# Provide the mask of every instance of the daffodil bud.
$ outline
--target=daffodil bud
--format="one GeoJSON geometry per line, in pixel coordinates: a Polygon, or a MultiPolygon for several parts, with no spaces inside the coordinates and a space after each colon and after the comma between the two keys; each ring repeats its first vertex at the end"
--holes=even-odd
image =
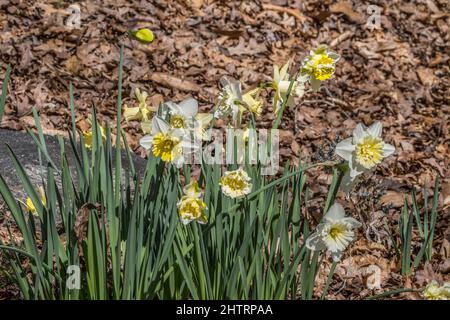
{"type": "Polygon", "coordinates": [[[146,28],[141,28],[143,29],[131,30],[130,29],[130,33],[135,39],[144,44],[148,44],[154,41],[154,35],[152,31],[146,28]]]}

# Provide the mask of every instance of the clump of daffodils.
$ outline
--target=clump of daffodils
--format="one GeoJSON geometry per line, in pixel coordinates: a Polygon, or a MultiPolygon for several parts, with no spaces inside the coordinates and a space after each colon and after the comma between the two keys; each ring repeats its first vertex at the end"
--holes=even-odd
{"type": "Polygon", "coordinates": [[[141,146],[148,150],[151,150],[153,155],[156,157],[160,157],[164,162],[173,163],[178,169],[182,166],[185,160],[183,152],[183,148],[186,150],[191,150],[194,146],[189,136],[182,130],[172,128],[170,124],[163,119],[157,116],[152,119],[151,134],[144,136],[140,141],[141,146]]]}
{"type": "Polygon", "coordinates": [[[203,224],[207,223],[207,217],[205,213],[207,209],[205,202],[201,199],[201,195],[200,189],[197,182],[194,181],[184,187],[183,190],[184,194],[177,204],[179,216],[182,223],[186,225],[193,221],[203,224]]]}
{"type": "Polygon", "coordinates": [[[450,300],[450,283],[448,282],[444,283],[441,287],[439,284],[436,280],[432,280],[426,287],[423,292],[423,296],[428,300],[450,300]]]}
{"type": "Polygon", "coordinates": [[[325,45],[321,45],[310,52],[309,56],[304,59],[301,70],[301,75],[309,78],[310,83],[313,90],[317,90],[320,88],[321,82],[329,79],[334,73],[336,69],[336,64],[340,57],[337,53],[328,50],[325,45]]]}
{"type": "Polygon", "coordinates": [[[314,251],[326,250],[330,252],[334,261],[339,261],[343,253],[348,246],[355,238],[355,234],[353,229],[361,226],[361,223],[354,218],[345,216],[344,208],[336,202],[325,215],[322,222],[317,227],[315,231],[306,241],[307,248],[314,251]]]}
{"type": "Polygon", "coordinates": [[[367,128],[362,124],[357,125],[353,132],[353,136],[342,141],[337,144],[335,152],[338,155],[348,162],[348,169],[344,178],[344,184],[353,182],[357,176],[374,168],[386,157],[392,155],[395,151],[394,146],[384,142],[381,136],[382,132],[382,122],[376,122],[367,128]]]}
{"type": "MultiPolygon", "coordinates": [[[[28,212],[34,215],[37,215],[37,210],[31,198],[29,197],[28,197],[25,202],[25,204],[27,212],[28,212]]],[[[41,199],[41,202],[44,208],[47,204],[45,193],[43,188],[41,187],[40,186],[39,191],[41,199]]]]}
{"type": "Polygon", "coordinates": [[[231,198],[241,198],[247,195],[251,192],[252,188],[251,178],[248,175],[241,167],[237,170],[231,171],[226,171],[221,178],[219,183],[221,187],[223,193],[227,196],[231,198]]]}

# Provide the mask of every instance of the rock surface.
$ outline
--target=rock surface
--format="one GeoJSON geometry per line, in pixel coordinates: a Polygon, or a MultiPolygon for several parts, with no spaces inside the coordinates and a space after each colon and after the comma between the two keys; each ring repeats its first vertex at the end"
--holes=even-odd
{"type": "MultiPolygon", "coordinates": [[[[18,177],[9,153],[7,147],[9,145],[27,172],[32,183],[36,186],[42,186],[42,177],[46,178],[46,171],[45,167],[41,167],[39,157],[38,148],[31,136],[27,133],[16,131],[0,129],[0,175],[4,178],[17,200],[24,201],[27,197],[22,187],[21,181],[18,177]]],[[[56,166],[61,164],[60,149],[57,137],[49,136],[45,136],[48,152],[56,166]]],[[[74,156],[69,141],[65,140],[65,149],[69,164],[74,178],[76,177],[74,164],[75,164],[74,156]]],[[[147,162],[143,159],[133,155],[136,171],[142,176],[144,170],[147,162]]],[[[122,153],[123,170],[127,170],[128,161],[125,154],[122,153]]],[[[2,214],[2,209],[3,205],[1,203],[3,200],[0,195],[0,217],[2,214]]],[[[57,184],[59,179],[56,177],[57,184]]]]}

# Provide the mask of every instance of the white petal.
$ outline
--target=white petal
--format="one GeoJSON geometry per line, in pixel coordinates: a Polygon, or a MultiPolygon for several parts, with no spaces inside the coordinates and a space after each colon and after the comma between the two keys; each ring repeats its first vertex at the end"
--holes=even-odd
{"type": "Polygon", "coordinates": [[[350,176],[350,172],[348,170],[343,177],[341,182],[340,189],[348,196],[354,183],[350,176]]]}
{"type": "Polygon", "coordinates": [[[181,113],[185,116],[190,118],[195,116],[198,112],[198,103],[196,99],[192,98],[189,98],[183,101],[179,104],[181,113]]]}
{"type": "Polygon", "coordinates": [[[183,223],[182,224],[186,225],[190,223],[192,220],[188,219],[179,218],[181,219],[179,220],[183,223]]]}
{"type": "Polygon", "coordinates": [[[223,88],[224,87],[230,86],[230,80],[225,76],[223,76],[220,80],[220,82],[223,88]]]}
{"type": "Polygon", "coordinates": [[[329,57],[335,61],[333,62],[337,62],[340,59],[340,55],[334,52],[329,52],[328,54],[328,58],[329,57]]]}
{"type": "Polygon", "coordinates": [[[152,135],[146,135],[140,139],[140,145],[147,150],[151,149],[152,145],[153,137],[152,135]]]}
{"type": "Polygon", "coordinates": [[[348,217],[344,219],[346,223],[350,224],[353,228],[358,228],[362,226],[362,224],[357,220],[351,217],[348,217]]]}
{"type": "Polygon", "coordinates": [[[331,255],[334,262],[339,262],[341,258],[343,253],[340,251],[336,252],[332,252],[331,255]]]}
{"type": "Polygon", "coordinates": [[[324,218],[327,220],[339,220],[343,218],[345,218],[345,211],[341,204],[337,203],[334,203],[330,208],[327,213],[326,213],[324,218]]]}
{"type": "Polygon", "coordinates": [[[371,136],[376,137],[381,137],[382,131],[382,122],[378,121],[377,121],[368,128],[367,131],[371,136]]]}
{"type": "Polygon", "coordinates": [[[362,124],[357,124],[356,128],[353,131],[353,140],[355,144],[357,143],[368,134],[366,134],[365,126],[362,124]]]}
{"type": "Polygon", "coordinates": [[[392,145],[385,143],[384,142],[383,151],[383,157],[387,157],[391,155],[395,152],[395,147],[392,145]]]}
{"type": "Polygon", "coordinates": [[[350,177],[352,180],[353,181],[355,177],[365,172],[365,171],[369,171],[367,169],[360,165],[355,161],[354,162],[354,157],[351,157],[349,161],[350,175],[350,177]]]}
{"type": "Polygon", "coordinates": [[[317,251],[326,249],[326,246],[322,239],[319,232],[315,232],[311,235],[310,235],[306,241],[306,247],[311,250],[313,251],[317,251]]]}
{"type": "Polygon", "coordinates": [[[157,116],[155,116],[152,120],[152,134],[155,134],[159,132],[166,133],[170,130],[170,126],[166,121],[161,118],[157,116]]]}
{"type": "Polygon", "coordinates": [[[349,161],[355,149],[355,145],[352,144],[352,138],[348,138],[340,142],[336,145],[336,149],[335,151],[337,155],[348,161],[349,161]]]}
{"type": "Polygon", "coordinates": [[[163,107],[168,108],[171,115],[179,114],[181,113],[181,109],[179,105],[173,102],[169,101],[169,102],[164,103],[163,107]]]}
{"type": "Polygon", "coordinates": [[[278,84],[281,81],[280,76],[280,71],[278,66],[274,65],[274,74],[273,78],[274,82],[278,84]]]}
{"type": "Polygon", "coordinates": [[[181,155],[176,158],[172,160],[172,162],[178,169],[182,167],[185,161],[184,157],[185,156],[181,155]]]}
{"type": "Polygon", "coordinates": [[[238,81],[235,82],[231,84],[233,85],[231,87],[234,94],[238,100],[242,100],[242,96],[241,83],[238,81]]]}

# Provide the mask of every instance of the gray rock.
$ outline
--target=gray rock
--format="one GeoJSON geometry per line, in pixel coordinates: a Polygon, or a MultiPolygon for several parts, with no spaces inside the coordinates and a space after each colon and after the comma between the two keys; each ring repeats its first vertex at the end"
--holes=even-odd
{"type": "MultiPolygon", "coordinates": [[[[23,189],[22,184],[17,174],[6,145],[9,145],[27,172],[33,185],[37,187],[42,185],[42,179],[46,179],[46,169],[41,167],[39,157],[38,148],[31,136],[27,133],[3,129],[0,129],[0,175],[4,178],[16,199],[23,201],[28,197],[23,189]]],[[[61,163],[60,148],[57,138],[52,136],[45,136],[48,153],[57,167],[61,163]]],[[[71,146],[69,141],[65,140],[65,150],[72,173],[72,177],[76,179],[75,168],[75,161],[71,146]]],[[[146,167],[146,160],[133,155],[133,159],[136,170],[141,177],[146,167]]],[[[122,160],[123,170],[128,170],[128,160],[125,153],[122,153],[122,160]]],[[[3,200],[0,195],[0,218],[2,215],[3,200]]],[[[60,181],[57,174],[56,179],[58,186],[60,181]]],[[[46,163],[45,158],[42,163],[46,163]]]]}

